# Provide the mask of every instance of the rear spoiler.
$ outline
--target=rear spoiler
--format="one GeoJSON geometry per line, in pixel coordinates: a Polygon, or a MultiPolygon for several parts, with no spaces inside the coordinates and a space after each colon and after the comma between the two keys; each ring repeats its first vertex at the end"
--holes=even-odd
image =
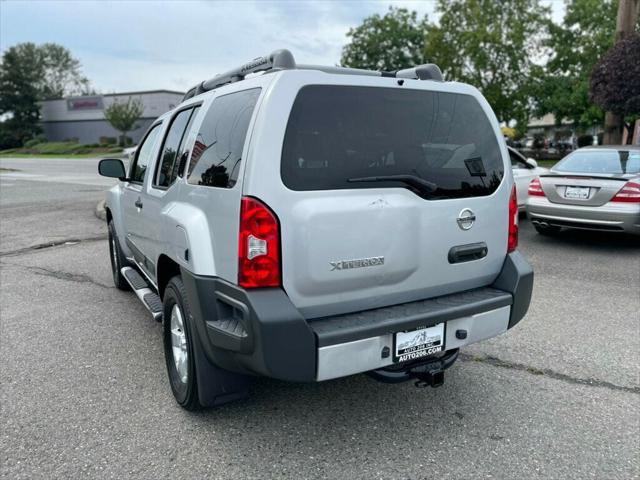
{"type": "Polygon", "coordinates": [[[612,180],[628,182],[631,178],[617,177],[611,177],[594,175],[582,174],[572,174],[574,173],[566,174],[561,174],[542,174],[538,176],[541,178],[563,178],[586,179],[591,179],[612,180]]]}

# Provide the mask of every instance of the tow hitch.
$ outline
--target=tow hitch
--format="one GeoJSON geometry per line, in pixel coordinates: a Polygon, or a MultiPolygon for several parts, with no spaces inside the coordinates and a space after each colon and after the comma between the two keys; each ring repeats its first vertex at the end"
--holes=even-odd
{"type": "Polygon", "coordinates": [[[414,385],[419,388],[424,388],[428,386],[436,388],[444,385],[444,376],[445,370],[452,366],[458,356],[459,350],[455,349],[445,353],[445,355],[436,359],[428,359],[421,363],[401,364],[369,372],[368,375],[379,381],[387,383],[398,383],[410,380],[415,379],[414,385]]]}
{"type": "Polygon", "coordinates": [[[416,379],[414,385],[419,388],[425,388],[429,386],[436,388],[442,386],[444,383],[444,370],[436,369],[425,371],[412,372],[416,379]]]}

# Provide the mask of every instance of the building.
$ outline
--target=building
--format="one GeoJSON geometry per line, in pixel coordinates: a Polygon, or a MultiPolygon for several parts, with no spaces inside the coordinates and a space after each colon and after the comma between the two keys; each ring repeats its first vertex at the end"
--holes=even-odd
{"type": "Polygon", "coordinates": [[[132,139],[134,144],[138,143],[143,135],[154,119],[171,109],[181,102],[185,93],[166,90],[155,90],[75,97],[43,101],[41,105],[41,124],[44,134],[48,141],[61,141],[74,140],[84,144],[105,143],[118,138],[121,134],[110,125],[104,116],[104,108],[116,102],[125,102],[129,99],[139,99],[143,105],[143,113],[140,119],[135,123],[135,129],[126,135],[132,139]]]}
{"type": "Polygon", "coordinates": [[[547,139],[557,141],[562,141],[574,143],[578,135],[591,135],[596,136],[602,133],[603,129],[600,123],[595,124],[591,127],[580,127],[576,128],[572,122],[565,118],[560,124],[556,124],[556,120],[554,114],[547,114],[543,116],[531,118],[528,123],[526,136],[532,138],[536,135],[542,135],[547,139]]]}

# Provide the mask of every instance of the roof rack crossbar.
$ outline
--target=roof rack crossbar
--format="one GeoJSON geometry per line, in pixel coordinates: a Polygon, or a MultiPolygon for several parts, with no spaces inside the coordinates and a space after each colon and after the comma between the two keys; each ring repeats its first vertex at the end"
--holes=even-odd
{"type": "Polygon", "coordinates": [[[185,94],[183,101],[205,92],[215,89],[227,84],[243,80],[249,74],[260,72],[284,70],[290,69],[313,70],[334,74],[392,77],[398,78],[443,81],[442,73],[436,64],[425,64],[393,72],[378,71],[334,66],[304,65],[297,65],[291,51],[284,49],[273,51],[270,55],[257,58],[236,68],[216,76],[199,84],[192,88],[185,94]]]}

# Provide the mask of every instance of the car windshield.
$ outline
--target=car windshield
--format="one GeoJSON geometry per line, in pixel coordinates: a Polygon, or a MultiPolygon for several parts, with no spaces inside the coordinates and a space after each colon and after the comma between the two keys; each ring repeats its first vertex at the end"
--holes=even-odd
{"type": "Polygon", "coordinates": [[[406,187],[429,199],[456,198],[489,195],[496,190],[502,179],[504,171],[503,160],[493,127],[477,100],[468,95],[419,90],[365,87],[314,85],[305,87],[298,94],[290,116],[283,146],[281,173],[284,184],[292,190],[317,190],[406,187]]]}
{"type": "Polygon", "coordinates": [[[555,166],[553,170],[559,172],[592,173],[593,174],[634,174],[640,172],[640,151],[635,151],[607,149],[600,150],[586,150],[573,152],[555,166]]]}

